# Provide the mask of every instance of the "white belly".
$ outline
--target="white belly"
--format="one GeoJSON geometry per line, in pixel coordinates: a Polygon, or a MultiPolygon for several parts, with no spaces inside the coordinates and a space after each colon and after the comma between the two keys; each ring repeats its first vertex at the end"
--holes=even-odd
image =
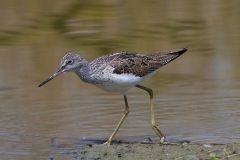
{"type": "Polygon", "coordinates": [[[102,79],[101,83],[95,84],[99,87],[107,91],[114,92],[119,92],[124,94],[127,90],[133,87],[137,84],[141,82],[143,79],[143,77],[139,77],[132,74],[109,74],[106,76],[102,77],[102,79]]]}
{"type": "Polygon", "coordinates": [[[146,76],[142,77],[136,76],[133,74],[129,73],[119,74],[113,73],[114,67],[113,69],[110,65],[100,72],[95,73],[97,74],[92,74],[90,78],[91,80],[90,84],[91,83],[94,84],[100,88],[107,91],[112,92],[117,92],[123,94],[124,94],[131,88],[135,86],[142,81],[146,79],[155,73],[156,71],[151,73],[146,76]]]}

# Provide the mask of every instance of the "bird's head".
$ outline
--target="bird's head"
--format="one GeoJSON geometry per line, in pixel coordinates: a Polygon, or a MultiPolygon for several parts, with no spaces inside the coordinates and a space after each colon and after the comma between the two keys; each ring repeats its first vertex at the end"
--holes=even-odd
{"type": "Polygon", "coordinates": [[[67,53],[66,53],[61,60],[60,66],[58,70],[48,78],[40,84],[37,86],[40,87],[42,86],[53,79],[59,75],[65,72],[68,72],[76,70],[78,68],[82,68],[80,67],[84,65],[85,63],[86,65],[86,60],[84,60],[84,59],[79,56],[81,55],[74,53],[69,53],[71,52],[67,53]]]}

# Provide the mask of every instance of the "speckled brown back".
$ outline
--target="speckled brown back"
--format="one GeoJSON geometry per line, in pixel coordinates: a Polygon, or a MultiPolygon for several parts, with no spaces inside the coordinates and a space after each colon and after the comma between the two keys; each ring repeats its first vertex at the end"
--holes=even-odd
{"type": "Polygon", "coordinates": [[[111,61],[108,65],[109,65],[116,69],[114,69],[113,73],[120,74],[127,73],[131,73],[137,76],[141,77],[145,76],[150,73],[165,65],[178,57],[188,50],[184,48],[184,49],[179,50],[177,51],[166,53],[161,53],[149,55],[145,55],[132,53],[126,52],[121,52],[121,54],[117,54],[119,55],[111,61]]]}

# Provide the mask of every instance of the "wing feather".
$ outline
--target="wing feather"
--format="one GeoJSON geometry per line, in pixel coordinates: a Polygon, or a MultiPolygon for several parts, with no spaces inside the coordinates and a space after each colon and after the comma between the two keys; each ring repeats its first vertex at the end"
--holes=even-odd
{"type": "Polygon", "coordinates": [[[167,64],[181,55],[188,50],[184,48],[177,51],[170,52],[166,53],[160,53],[149,55],[138,54],[129,52],[122,51],[122,52],[112,54],[100,57],[91,62],[91,66],[99,71],[101,68],[103,69],[108,65],[114,68],[113,73],[118,74],[128,73],[129,74],[133,74],[140,77],[146,76],[146,75],[155,71],[161,67],[167,64]]]}

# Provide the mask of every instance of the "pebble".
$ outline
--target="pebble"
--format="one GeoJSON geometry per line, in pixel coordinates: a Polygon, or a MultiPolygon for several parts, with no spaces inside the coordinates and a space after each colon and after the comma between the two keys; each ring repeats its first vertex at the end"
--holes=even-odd
{"type": "Polygon", "coordinates": [[[209,144],[204,144],[203,147],[207,148],[211,148],[213,147],[209,144]]]}

